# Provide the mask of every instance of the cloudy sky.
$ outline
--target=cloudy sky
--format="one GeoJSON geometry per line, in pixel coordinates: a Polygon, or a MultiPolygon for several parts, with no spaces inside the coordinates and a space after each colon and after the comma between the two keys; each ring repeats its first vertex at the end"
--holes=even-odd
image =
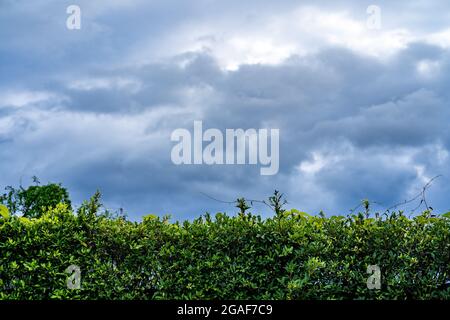
{"type": "MultiPolygon", "coordinates": [[[[76,204],[101,189],[107,207],[114,209],[123,207],[131,219],[139,219],[146,214],[170,214],[177,219],[193,218],[205,212],[234,211],[233,206],[215,201],[203,195],[229,201],[241,196],[263,200],[277,188],[286,194],[290,206],[315,214],[322,210],[329,214],[346,214],[364,198],[377,202],[380,210],[412,197],[432,176],[443,175],[428,191],[428,202],[439,212],[450,211],[450,175],[450,4],[446,1],[342,1],[190,0],[90,0],[54,1],[0,0],[0,186],[29,184],[34,174],[44,182],[60,182],[68,188],[76,204]],[[205,128],[280,128],[280,169],[277,175],[261,177],[258,165],[173,165],[170,156],[172,147],[171,134],[177,128],[192,129],[194,120],[202,120],[205,128]],[[69,30],[66,25],[68,6],[74,4],[81,8],[81,30],[69,30]],[[367,9],[371,4],[380,7],[380,28],[373,28],[367,9]]],[[[271,213],[263,205],[252,210],[266,216],[271,213]]]]}

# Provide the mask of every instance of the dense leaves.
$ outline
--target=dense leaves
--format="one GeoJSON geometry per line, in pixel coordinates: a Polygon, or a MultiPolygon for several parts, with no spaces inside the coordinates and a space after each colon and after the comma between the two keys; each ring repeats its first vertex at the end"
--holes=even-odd
{"type": "Polygon", "coordinates": [[[213,217],[207,214],[193,221],[170,223],[168,219],[149,215],[139,223],[105,214],[98,214],[98,197],[94,197],[74,214],[66,204],[58,204],[55,208],[47,210],[38,218],[19,217],[8,213],[5,207],[0,207],[0,299],[289,299],[449,299],[450,257],[450,219],[445,217],[430,217],[428,212],[410,219],[398,213],[383,217],[369,218],[362,214],[349,216],[317,217],[295,210],[281,211],[273,218],[265,219],[246,212],[232,217],[220,213],[213,217]],[[66,267],[77,264],[81,269],[81,290],[68,289],[66,267]],[[367,289],[368,265],[379,265],[382,273],[380,290],[367,289]]]}
{"type": "Polygon", "coordinates": [[[25,217],[39,217],[47,208],[55,206],[60,203],[65,203],[70,209],[71,203],[67,190],[59,184],[49,183],[46,185],[40,185],[39,180],[35,177],[33,177],[34,185],[25,188],[21,186],[18,189],[11,186],[4,188],[7,192],[0,196],[0,204],[5,205],[12,214],[21,214],[25,217]]]}

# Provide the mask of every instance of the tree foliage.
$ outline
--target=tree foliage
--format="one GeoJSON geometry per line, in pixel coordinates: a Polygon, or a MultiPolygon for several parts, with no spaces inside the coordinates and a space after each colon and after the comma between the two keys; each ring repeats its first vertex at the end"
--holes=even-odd
{"type": "Polygon", "coordinates": [[[5,188],[6,193],[0,196],[0,203],[6,206],[11,214],[15,215],[20,214],[25,217],[38,217],[49,208],[53,208],[60,203],[65,203],[70,210],[71,206],[71,203],[67,189],[61,186],[61,184],[49,183],[41,186],[39,180],[35,177],[33,177],[34,185],[25,188],[22,186],[16,188],[9,186],[5,188]]]}

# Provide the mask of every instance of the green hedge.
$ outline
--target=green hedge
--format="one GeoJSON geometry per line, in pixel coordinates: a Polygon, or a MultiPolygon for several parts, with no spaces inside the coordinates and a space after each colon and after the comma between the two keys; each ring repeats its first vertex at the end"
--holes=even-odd
{"type": "Polygon", "coordinates": [[[96,208],[82,210],[75,214],[62,203],[38,218],[26,218],[9,215],[3,207],[0,217],[0,299],[450,299],[450,289],[447,283],[450,277],[450,219],[443,217],[429,217],[428,212],[410,219],[398,213],[376,218],[368,218],[361,215],[324,217],[319,216],[311,217],[295,209],[266,220],[250,214],[231,217],[221,213],[213,217],[205,215],[193,221],[171,223],[167,220],[148,215],[141,223],[127,221],[123,218],[95,214],[96,208]],[[65,270],[72,264],[81,268],[81,289],[68,289],[65,270]],[[381,269],[381,289],[367,289],[368,265],[378,265],[381,269]]]}

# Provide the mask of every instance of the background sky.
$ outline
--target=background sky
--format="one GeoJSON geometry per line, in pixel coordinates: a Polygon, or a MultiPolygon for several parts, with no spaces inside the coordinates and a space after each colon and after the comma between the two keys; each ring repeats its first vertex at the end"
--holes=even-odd
{"type": "MultiPolygon", "coordinates": [[[[0,186],[30,184],[34,174],[43,182],[60,182],[69,189],[73,201],[78,204],[100,188],[107,208],[124,208],[130,218],[138,220],[145,214],[171,214],[176,219],[193,218],[205,212],[235,212],[233,206],[215,201],[201,194],[229,201],[241,196],[262,200],[278,189],[285,193],[290,206],[316,215],[321,209],[327,214],[346,214],[364,198],[378,202],[376,209],[383,210],[416,194],[431,177],[443,174],[428,191],[428,202],[439,212],[449,211],[450,178],[450,3],[446,1],[300,1],[122,0],[50,1],[0,0],[0,186]],[[260,176],[258,166],[176,166],[171,161],[171,132],[178,128],[192,129],[194,120],[202,120],[205,128],[280,128],[280,172],[274,176],[260,176]],[[71,3],[81,7],[81,30],[68,30],[66,9],[71,3]],[[367,29],[368,5],[378,5],[381,10],[381,30],[367,29]]],[[[263,205],[252,210],[265,216],[272,214],[263,205]]]]}

